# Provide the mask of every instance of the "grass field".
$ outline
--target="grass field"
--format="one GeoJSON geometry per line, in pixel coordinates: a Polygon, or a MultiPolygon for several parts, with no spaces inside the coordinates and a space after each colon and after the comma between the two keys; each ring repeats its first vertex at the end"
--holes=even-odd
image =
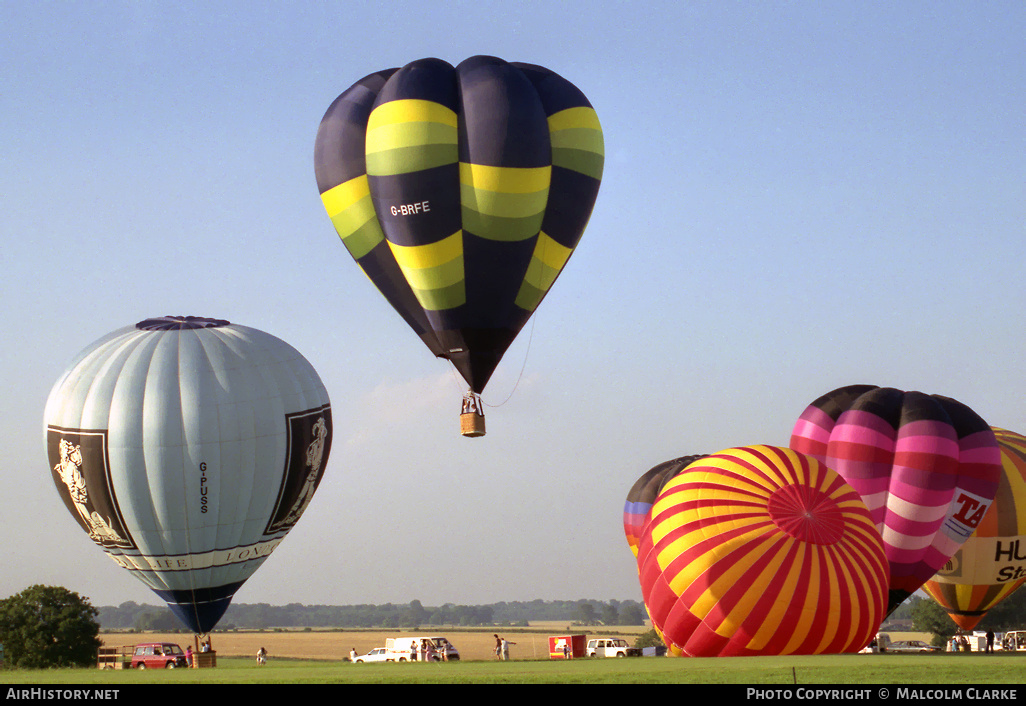
{"type": "Polygon", "coordinates": [[[524,660],[505,662],[487,661],[423,664],[353,664],[332,661],[278,660],[259,667],[247,658],[220,658],[217,669],[191,670],[102,671],[93,669],[0,672],[0,683],[38,686],[68,684],[110,688],[149,684],[329,684],[333,683],[430,684],[541,684],[666,683],[770,685],[859,684],[988,686],[1002,684],[1022,685],[1026,670],[1026,654],[993,655],[973,654],[899,655],[832,655],[828,656],[686,659],[676,658],[583,659],[570,661],[524,660]]]}
{"type": "MultiPolygon", "coordinates": [[[[491,656],[492,630],[425,629],[416,632],[380,631],[306,631],[214,633],[212,642],[218,654],[218,668],[203,670],[111,670],[86,669],[33,671],[11,670],[0,672],[0,683],[14,685],[87,685],[101,688],[149,684],[250,684],[405,683],[429,684],[530,683],[640,683],[745,684],[758,685],[863,684],[1018,685],[1026,683],[1026,653],[906,654],[697,659],[675,658],[583,659],[567,661],[547,659],[547,635],[567,634],[566,627],[553,625],[531,630],[506,630],[499,632],[515,643],[510,662],[498,662],[491,656]],[[360,653],[384,644],[385,636],[443,634],[456,644],[464,658],[459,662],[427,664],[351,664],[345,661],[352,646],[360,653]],[[254,656],[260,645],[266,648],[271,656],[267,665],[256,666],[254,656]]],[[[147,634],[101,635],[109,646],[146,641],[173,641],[185,647],[191,636],[147,634]]],[[[613,633],[587,631],[592,636],[613,633]]],[[[895,640],[910,637],[894,633],[895,640]]]]}

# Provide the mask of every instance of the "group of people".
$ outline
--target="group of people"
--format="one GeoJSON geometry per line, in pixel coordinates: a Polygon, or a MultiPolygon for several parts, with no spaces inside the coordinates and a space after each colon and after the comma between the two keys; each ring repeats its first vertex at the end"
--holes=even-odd
{"type": "Polygon", "coordinates": [[[438,650],[432,640],[426,639],[421,639],[419,643],[415,640],[411,640],[410,647],[410,661],[424,661],[428,662],[437,661],[448,661],[448,651],[443,643],[438,650]]]}
{"type": "MultiPolygon", "coordinates": [[[[971,647],[969,639],[963,632],[959,631],[951,638],[949,645],[949,651],[954,652],[967,652],[971,651],[971,647]]],[[[988,629],[985,634],[985,643],[984,652],[994,652],[995,633],[988,629]]]]}
{"type": "Polygon", "coordinates": [[[496,641],[494,651],[496,658],[504,661],[509,659],[510,646],[517,644],[500,637],[498,634],[493,634],[496,641]]]}
{"type": "MultiPolygon", "coordinates": [[[[194,657],[194,652],[191,645],[187,645],[185,652],[187,663],[190,668],[195,666],[194,657]]],[[[210,640],[209,636],[199,641],[200,652],[207,653],[212,651],[210,640]]]]}

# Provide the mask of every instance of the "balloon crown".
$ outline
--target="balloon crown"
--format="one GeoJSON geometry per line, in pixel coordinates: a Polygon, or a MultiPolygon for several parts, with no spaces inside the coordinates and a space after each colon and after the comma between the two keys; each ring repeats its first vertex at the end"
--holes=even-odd
{"type": "Polygon", "coordinates": [[[202,317],[186,316],[165,316],[146,319],[137,323],[136,328],[142,330],[156,331],[163,330],[177,330],[220,327],[231,324],[227,320],[202,317]]]}

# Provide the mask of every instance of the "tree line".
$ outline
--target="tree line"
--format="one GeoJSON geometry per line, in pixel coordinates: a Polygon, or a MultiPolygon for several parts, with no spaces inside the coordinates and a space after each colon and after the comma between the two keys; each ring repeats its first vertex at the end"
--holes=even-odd
{"type": "MultiPolygon", "coordinates": [[[[348,606],[324,606],[249,604],[232,605],[217,629],[289,627],[293,628],[416,627],[423,625],[509,626],[526,625],[528,621],[564,621],[586,625],[642,625],[645,614],[642,604],[634,601],[599,601],[582,599],[574,601],[503,602],[478,606],[446,605],[430,608],[415,600],[407,604],[348,606]]],[[[95,608],[84,598],[64,587],[36,585],[0,601],[0,669],[87,666],[95,663],[100,629],[184,630],[167,608],[130,602],[114,607],[95,608]],[[171,619],[170,626],[155,622],[171,619]]],[[[941,644],[957,631],[954,623],[934,601],[914,596],[888,617],[887,623],[908,622],[910,629],[934,633],[934,644],[941,644]]],[[[976,629],[1000,631],[1026,628],[1026,592],[1020,590],[992,609],[980,622],[976,629]]],[[[657,640],[654,630],[642,639],[657,640]]],[[[885,624],[882,630],[896,629],[885,624]]]]}
{"type": "MultiPolygon", "coordinates": [[[[643,604],[629,600],[602,601],[589,599],[517,602],[502,602],[479,605],[463,605],[448,603],[438,606],[425,606],[417,599],[405,604],[307,605],[296,603],[279,606],[264,603],[250,604],[232,604],[219,622],[217,630],[287,628],[411,628],[430,625],[472,627],[499,625],[504,626],[525,626],[531,621],[558,621],[591,625],[643,625],[647,616],[643,604]]],[[[97,607],[98,621],[102,629],[176,631],[184,628],[166,607],[130,602],[118,605],[97,607]]]]}

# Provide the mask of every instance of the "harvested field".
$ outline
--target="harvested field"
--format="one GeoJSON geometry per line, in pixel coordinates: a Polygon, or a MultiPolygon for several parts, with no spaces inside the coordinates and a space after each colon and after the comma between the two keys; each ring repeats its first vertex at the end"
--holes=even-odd
{"type": "MultiPolygon", "coordinates": [[[[457,647],[463,660],[493,660],[494,633],[498,633],[515,644],[511,650],[511,659],[545,659],[548,655],[548,635],[578,634],[622,636],[631,641],[640,633],[647,631],[647,627],[620,626],[608,631],[600,627],[568,629],[565,624],[543,624],[528,628],[505,629],[489,628],[474,630],[440,627],[423,628],[416,630],[278,630],[215,632],[211,634],[212,646],[220,657],[255,657],[257,650],[264,646],[270,658],[332,660],[347,660],[351,649],[355,648],[357,654],[364,654],[376,647],[384,646],[386,638],[410,636],[444,636],[457,647]]],[[[193,635],[180,633],[109,633],[99,635],[106,646],[119,646],[145,642],[176,642],[184,649],[193,642],[193,635]]]]}

